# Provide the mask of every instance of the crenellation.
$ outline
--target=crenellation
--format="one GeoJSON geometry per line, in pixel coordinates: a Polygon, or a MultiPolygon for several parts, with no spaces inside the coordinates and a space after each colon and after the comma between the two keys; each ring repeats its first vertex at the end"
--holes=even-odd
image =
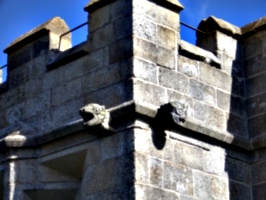
{"type": "Polygon", "coordinates": [[[176,0],[113,0],[109,1],[93,0],[83,9],[89,13],[88,39],[75,47],[71,47],[71,34],[60,36],[70,30],[63,20],[57,17],[35,28],[13,42],[5,51],[8,55],[8,87],[0,96],[0,149],[0,194],[5,199],[148,199],[176,199],[183,200],[216,199],[263,199],[265,176],[265,120],[264,85],[266,45],[265,30],[265,17],[244,27],[240,28],[222,20],[211,16],[200,23],[198,28],[207,34],[197,33],[197,47],[180,39],[180,12],[184,7],[176,0]],[[102,121],[91,123],[97,114],[105,113],[102,121]]]}

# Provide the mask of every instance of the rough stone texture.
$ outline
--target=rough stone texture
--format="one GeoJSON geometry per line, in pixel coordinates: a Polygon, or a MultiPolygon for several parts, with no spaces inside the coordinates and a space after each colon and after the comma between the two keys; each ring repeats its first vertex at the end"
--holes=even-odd
{"type": "MultiPolygon", "coordinates": [[[[110,1],[96,0],[90,2],[84,9],[90,13],[88,40],[64,52],[58,51],[60,34],[69,29],[61,19],[56,18],[35,29],[16,41],[7,49],[9,78],[6,83],[8,88],[0,93],[0,147],[0,194],[3,199],[145,199],[176,199],[183,200],[220,199],[263,199],[265,183],[265,110],[264,102],[266,39],[264,18],[243,28],[239,28],[213,17],[201,22],[199,28],[211,34],[205,35],[198,34],[197,44],[204,48],[197,47],[180,40],[179,12],[182,8],[178,1],[170,0],[114,0],[110,1]],[[93,119],[92,112],[86,113],[85,122],[79,115],[79,109],[88,104],[100,104],[110,116],[103,126],[90,126],[85,129],[83,124],[93,119]],[[106,127],[112,127],[112,132],[106,131],[106,127]],[[174,107],[181,104],[180,109],[174,107]]],[[[62,51],[70,47],[69,37],[65,37],[60,46],[62,51]]]]}

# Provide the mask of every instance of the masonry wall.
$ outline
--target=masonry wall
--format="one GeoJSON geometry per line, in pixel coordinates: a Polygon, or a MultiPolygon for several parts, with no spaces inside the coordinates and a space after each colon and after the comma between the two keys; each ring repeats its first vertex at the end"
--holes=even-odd
{"type": "Polygon", "coordinates": [[[173,199],[187,200],[208,199],[263,199],[264,193],[265,150],[263,116],[264,109],[263,96],[263,70],[265,53],[264,20],[239,28],[214,17],[203,20],[198,27],[207,34],[197,34],[197,46],[189,44],[180,38],[180,29],[179,13],[183,8],[178,1],[160,0],[153,1],[133,0],[95,1],[90,2],[85,8],[89,14],[89,32],[88,41],[71,48],[70,36],[64,37],[59,46],[60,35],[70,30],[61,18],[55,18],[39,26],[13,42],[5,51],[8,55],[8,81],[0,86],[0,137],[1,156],[0,165],[0,193],[4,199],[173,199]],[[91,103],[102,104],[110,115],[109,123],[86,127],[86,120],[79,115],[80,108],[91,103]],[[254,24],[258,25],[256,35],[252,32],[254,24]]]}

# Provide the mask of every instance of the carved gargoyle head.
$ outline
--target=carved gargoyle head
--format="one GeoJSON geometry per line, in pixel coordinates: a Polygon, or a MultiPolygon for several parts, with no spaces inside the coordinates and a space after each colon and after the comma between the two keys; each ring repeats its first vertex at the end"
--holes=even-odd
{"type": "Polygon", "coordinates": [[[107,110],[106,112],[105,106],[103,106],[96,104],[92,103],[85,106],[80,109],[80,114],[84,121],[84,125],[87,126],[93,126],[101,124],[104,122],[106,115],[107,110]]]}

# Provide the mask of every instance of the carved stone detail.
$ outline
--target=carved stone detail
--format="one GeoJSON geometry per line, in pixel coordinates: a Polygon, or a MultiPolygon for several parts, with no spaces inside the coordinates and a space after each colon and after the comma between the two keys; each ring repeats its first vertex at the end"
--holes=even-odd
{"type": "Polygon", "coordinates": [[[4,138],[4,140],[7,146],[10,147],[20,147],[24,145],[26,141],[27,138],[24,136],[19,134],[21,133],[18,131],[16,131],[12,133],[4,138]]]}
{"type": "Polygon", "coordinates": [[[84,121],[84,126],[87,127],[95,126],[99,125],[103,128],[107,130],[111,130],[111,128],[109,126],[110,116],[109,111],[106,110],[104,106],[99,105],[99,104],[92,103],[85,106],[80,109],[80,114],[84,121]]]}
{"type": "Polygon", "coordinates": [[[188,105],[184,102],[180,101],[173,101],[175,102],[170,102],[170,103],[173,107],[173,109],[171,113],[172,116],[175,123],[179,124],[180,122],[184,122],[186,120],[187,116],[188,105]]]}

